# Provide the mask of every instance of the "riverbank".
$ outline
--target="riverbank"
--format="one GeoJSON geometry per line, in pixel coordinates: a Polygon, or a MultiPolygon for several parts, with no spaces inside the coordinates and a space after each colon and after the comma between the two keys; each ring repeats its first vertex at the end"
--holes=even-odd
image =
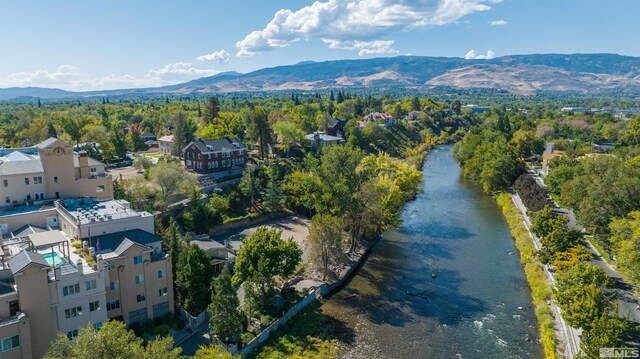
{"type": "Polygon", "coordinates": [[[511,195],[507,193],[503,193],[496,199],[503,213],[515,242],[517,248],[520,254],[520,259],[525,272],[526,278],[531,290],[532,301],[538,321],[538,329],[545,358],[558,358],[556,347],[556,337],[554,329],[554,319],[547,302],[552,300],[552,289],[550,284],[546,279],[542,265],[535,255],[536,250],[526,228],[523,223],[523,219],[520,211],[516,208],[511,199],[511,195]]]}
{"type": "MultiPolygon", "coordinates": [[[[322,358],[335,357],[339,351],[339,340],[332,334],[342,331],[335,328],[346,328],[346,326],[338,320],[331,318],[319,310],[320,306],[319,301],[315,301],[300,313],[290,318],[285,327],[283,323],[277,331],[273,331],[270,338],[266,340],[264,344],[256,346],[257,351],[251,355],[259,358],[276,357],[287,357],[322,358]]],[[[319,292],[318,299],[322,300],[341,290],[358,272],[361,267],[367,260],[369,253],[379,240],[379,238],[369,238],[362,241],[356,252],[351,254],[348,262],[335,270],[336,278],[327,283],[323,283],[320,287],[314,290],[319,292]]],[[[434,141],[428,141],[407,150],[403,160],[421,171],[425,159],[430,150],[434,147],[434,141]]],[[[415,198],[415,192],[411,198],[415,198]]]]}

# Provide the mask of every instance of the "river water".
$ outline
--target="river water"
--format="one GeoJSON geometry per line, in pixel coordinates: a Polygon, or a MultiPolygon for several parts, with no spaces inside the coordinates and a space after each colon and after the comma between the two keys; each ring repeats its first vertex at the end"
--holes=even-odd
{"type": "Polygon", "coordinates": [[[424,165],[424,192],[405,206],[402,215],[403,224],[398,230],[388,231],[372,251],[368,260],[347,286],[324,304],[321,310],[339,323],[338,336],[344,344],[340,356],[346,358],[542,358],[542,350],[538,342],[537,325],[530,294],[509,229],[495,201],[474,184],[465,179],[451,152],[451,146],[439,146],[429,154],[424,165]]]}

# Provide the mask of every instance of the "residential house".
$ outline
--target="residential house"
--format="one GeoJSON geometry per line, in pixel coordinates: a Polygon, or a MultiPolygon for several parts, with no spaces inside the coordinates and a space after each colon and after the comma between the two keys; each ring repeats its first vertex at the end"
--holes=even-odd
{"type": "Polygon", "coordinates": [[[347,120],[345,119],[333,118],[327,120],[327,125],[326,134],[337,137],[345,138],[345,135],[344,128],[347,122],[347,120]]]}
{"type": "Polygon", "coordinates": [[[245,147],[238,139],[226,137],[227,138],[216,140],[206,140],[200,139],[189,143],[183,150],[183,157],[185,166],[197,173],[210,173],[244,167],[246,162],[246,154],[245,147]]]}
{"type": "Polygon", "coordinates": [[[161,137],[157,140],[158,142],[158,146],[160,150],[160,154],[165,155],[171,155],[173,150],[174,136],[172,135],[166,135],[161,137]]]}
{"type": "Polygon", "coordinates": [[[346,142],[344,139],[345,138],[329,135],[321,131],[317,131],[310,134],[305,135],[305,139],[311,142],[311,148],[318,148],[328,146],[340,145],[346,142]]]}
{"type": "Polygon", "coordinates": [[[101,199],[113,198],[113,187],[111,175],[106,174],[104,164],[90,157],[83,151],[76,153],[71,146],[55,138],[50,138],[33,147],[23,148],[12,148],[0,149],[0,207],[24,205],[40,205],[45,203],[49,200],[70,197],[95,197],[101,199]]]}
{"type": "Polygon", "coordinates": [[[386,113],[375,112],[366,115],[363,117],[363,121],[361,123],[361,127],[365,127],[367,123],[372,122],[376,123],[384,127],[391,127],[395,125],[395,117],[391,115],[386,113]]]}

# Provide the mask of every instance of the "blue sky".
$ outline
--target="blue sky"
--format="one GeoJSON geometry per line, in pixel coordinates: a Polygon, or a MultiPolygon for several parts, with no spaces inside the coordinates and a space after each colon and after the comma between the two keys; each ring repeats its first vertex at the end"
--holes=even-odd
{"type": "Polygon", "coordinates": [[[16,1],[0,0],[0,87],[25,86],[55,87],[72,90],[108,89],[167,85],[230,70],[242,72],[311,60],[316,61],[406,55],[477,57],[538,53],[585,53],[604,52],[640,56],[640,24],[636,18],[640,11],[640,0],[326,0],[311,1],[249,0],[176,1],[148,0],[16,1]]]}

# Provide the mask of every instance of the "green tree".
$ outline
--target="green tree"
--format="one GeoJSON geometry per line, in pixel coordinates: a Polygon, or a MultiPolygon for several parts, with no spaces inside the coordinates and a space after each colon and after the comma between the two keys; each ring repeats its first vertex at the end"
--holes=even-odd
{"type": "Polygon", "coordinates": [[[625,217],[613,219],[610,224],[610,228],[612,235],[611,239],[613,251],[615,254],[617,267],[635,284],[640,284],[640,211],[633,211],[625,217]]]}
{"type": "Polygon", "coordinates": [[[535,155],[541,155],[544,151],[545,147],[545,143],[543,139],[537,137],[534,131],[529,131],[520,129],[514,132],[511,139],[509,143],[513,146],[518,157],[522,159],[528,159],[535,155]]]}
{"type": "Polygon", "coordinates": [[[200,346],[192,358],[195,359],[241,359],[240,355],[233,355],[223,347],[219,345],[208,345],[206,346],[200,346]]]}
{"type": "Polygon", "coordinates": [[[290,149],[297,144],[301,144],[304,139],[305,133],[296,123],[288,121],[282,121],[276,123],[273,127],[274,131],[288,155],[290,149]]]}
{"type": "Polygon", "coordinates": [[[164,208],[169,204],[172,199],[171,197],[181,191],[185,193],[193,188],[194,182],[193,177],[186,172],[180,163],[170,162],[160,162],[150,170],[150,177],[155,184],[160,188],[161,194],[158,203],[159,207],[164,208]]]}
{"type": "Polygon", "coordinates": [[[329,267],[331,265],[342,263],[345,258],[342,245],[343,239],[342,221],[338,218],[333,216],[321,214],[318,214],[313,217],[309,232],[308,241],[310,257],[315,264],[322,272],[322,281],[326,279],[329,267]]]}
{"type": "Polygon", "coordinates": [[[262,107],[258,106],[244,114],[245,123],[250,139],[258,143],[261,158],[264,159],[268,151],[268,146],[273,143],[272,136],[272,131],[268,119],[268,111],[262,107]]]}
{"type": "Polygon", "coordinates": [[[599,317],[594,320],[591,324],[591,329],[583,332],[583,335],[580,342],[580,347],[586,358],[601,358],[600,352],[601,348],[614,348],[625,347],[621,340],[622,335],[629,329],[627,324],[625,322],[614,316],[610,316],[606,313],[601,313],[599,317]]]}
{"type": "Polygon", "coordinates": [[[203,113],[203,118],[205,122],[212,125],[219,116],[220,110],[220,105],[217,97],[214,96],[209,97],[203,113]]]}
{"type": "Polygon", "coordinates": [[[182,151],[187,144],[194,140],[196,130],[196,126],[192,119],[188,117],[185,112],[178,112],[174,114],[172,122],[173,122],[173,136],[174,134],[173,153],[171,153],[175,156],[182,157],[182,151]]]}
{"type": "Polygon", "coordinates": [[[565,216],[561,216],[557,214],[552,206],[545,206],[541,211],[536,212],[532,215],[531,224],[531,229],[534,233],[540,237],[545,237],[555,230],[557,228],[567,226],[568,220],[565,216]]]}
{"type": "Polygon", "coordinates": [[[243,319],[238,310],[239,302],[236,292],[232,284],[228,268],[225,266],[220,276],[215,280],[214,289],[212,293],[211,303],[209,307],[209,311],[211,315],[210,322],[211,333],[226,342],[236,342],[239,338],[243,325],[243,319]]]}
{"type": "Polygon", "coordinates": [[[190,244],[186,252],[182,254],[186,256],[183,267],[178,268],[178,274],[182,288],[181,289],[184,294],[181,305],[188,312],[194,315],[197,315],[207,308],[211,300],[210,287],[212,276],[211,258],[208,253],[195,244],[190,244]]]}
{"type": "Polygon", "coordinates": [[[263,293],[267,293],[270,289],[272,278],[277,275],[285,278],[293,274],[301,259],[302,251],[292,237],[285,240],[281,239],[282,230],[278,229],[261,226],[248,238],[243,239],[241,248],[238,254],[234,269],[233,282],[237,284],[243,281],[260,279],[261,277],[269,279],[267,282],[262,282],[259,289],[263,293]]]}
{"type": "Polygon", "coordinates": [[[242,194],[247,197],[251,199],[251,204],[255,203],[257,197],[259,196],[261,187],[259,179],[253,166],[249,165],[245,168],[243,175],[239,184],[239,188],[242,194]]]}
{"type": "Polygon", "coordinates": [[[147,347],[143,347],[143,340],[135,336],[134,332],[127,329],[125,323],[118,321],[108,321],[97,331],[91,323],[85,328],[81,328],[78,335],[71,340],[65,335],[60,332],[43,358],[50,359],[83,359],[87,358],[102,359],[118,358],[123,359],[147,359],[158,358],[161,353],[162,358],[171,359],[180,358],[181,348],[173,348],[173,342],[171,338],[163,338],[148,342],[147,347]]]}

